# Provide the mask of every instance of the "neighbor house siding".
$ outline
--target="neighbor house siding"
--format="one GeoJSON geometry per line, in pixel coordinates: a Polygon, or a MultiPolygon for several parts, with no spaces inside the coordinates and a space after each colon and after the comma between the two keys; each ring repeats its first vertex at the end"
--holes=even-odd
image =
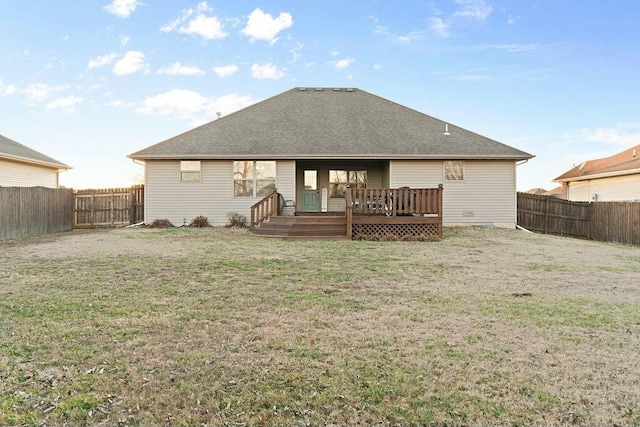
{"type": "Polygon", "coordinates": [[[46,167],[0,159],[0,186],[9,187],[30,187],[39,186],[51,188],[58,188],[58,170],[46,167]]]}
{"type": "MultiPolygon", "coordinates": [[[[145,222],[149,223],[156,219],[168,219],[175,225],[189,224],[192,219],[200,215],[206,216],[212,225],[224,225],[228,223],[230,214],[238,213],[250,218],[250,207],[263,197],[234,197],[233,190],[233,162],[228,160],[220,161],[202,160],[201,165],[201,182],[180,182],[180,160],[158,161],[151,161],[147,160],[145,170],[145,222]]],[[[276,188],[286,196],[294,193],[292,181],[294,175],[295,161],[277,162],[276,181],[276,188]]]]}
{"type": "Polygon", "coordinates": [[[640,174],[630,175],[590,180],[570,182],[568,186],[568,199],[572,201],[640,201],[640,174]]]}
{"type": "Polygon", "coordinates": [[[390,187],[395,188],[406,186],[414,188],[425,188],[436,187],[440,184],[444,185],[443,200],[443,222],[445,226],[460,225],[489,224],[499,227],[515,228],[516,216],[516,169],[514,161],[464,161],[464,180],[459,182],[443,181],[443,161],[392,161],[390,165],[390,187]]]}

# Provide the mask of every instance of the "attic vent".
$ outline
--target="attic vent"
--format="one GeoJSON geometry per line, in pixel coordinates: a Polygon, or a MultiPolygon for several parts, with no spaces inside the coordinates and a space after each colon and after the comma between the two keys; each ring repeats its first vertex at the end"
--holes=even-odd
{"type": "Polygon", "coordinates": [[[452,134],[449,131],[448,124],[445,124],[445,130],[443,134],[446,136],[448,136],[452,134]]]}
{"type": "Polygon", "coordinates": [[[339,92],[342,90],[339,88],[334,88],[333,91],[335,92],[339,92]]]}
{"type": "Polygon", "coordinates": [[[302,87],[298,88],[299,91],[306,91],[306,88],[302,87]]]}
{"type": "Polygon", "coordinates": [[[323,88],[315,88],[315,91],[318,92],[322,92],[323,90],[323,88]]]}
{"type": "Polygon", "coordinates": [[[349,92],[354,92],[354,89],[352,88],[347,88],[346,91],[349,92]]]}

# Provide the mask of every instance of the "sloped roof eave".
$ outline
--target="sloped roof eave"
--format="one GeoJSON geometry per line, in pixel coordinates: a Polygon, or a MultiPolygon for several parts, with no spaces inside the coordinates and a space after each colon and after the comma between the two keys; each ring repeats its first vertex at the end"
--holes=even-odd
{"type": "Polygon", "coordinates": [[[134,153],[126,156],[134,160],[182,160],[187,159],[210,160],[264,159],[283,160],[307,160],[330,159],[369,160],[373,159],[380,160],[511,160],[515,161],[528,160],[536,156],[527,153],[524,155],[465,155],[456,154],[424,155],[396,155],[382,154],[360,155],[327,155],[311,154],[307,155],[273,154],[264,155],[256,154],[219,155],[203,154],[165,155],[141,155],[134,153]]]}
{"type": "Polygon", "coordinates": [[[640,168],[635,168],[637,169],[633,169],[618,171],[602,173],[581,175],[582,176],[562,178],[562,175],[554,180],[554,182],[564,182],[581,181],[595,179],[627,175],[640,174],[640,168]]]}
{"type": "Polygon", "coordinates": [[[2,158],[13,161],[47,167],[61,171],[64,171],[72,169],[72,167],[63,163],[59,163],[49,162],[18,156],[11,155],[6,153],[0,153],[0,158],[2,158]]]}

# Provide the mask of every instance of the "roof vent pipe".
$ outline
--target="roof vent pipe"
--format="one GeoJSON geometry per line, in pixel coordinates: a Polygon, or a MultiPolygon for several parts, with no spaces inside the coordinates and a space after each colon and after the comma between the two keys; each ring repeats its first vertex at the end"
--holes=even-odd
{"type": "Polygon", "coordinates": [[[443,134],[446,136],[448,136],[452,134],[449,131],[448,124],[445,124],[445,130],[443,134]]]}

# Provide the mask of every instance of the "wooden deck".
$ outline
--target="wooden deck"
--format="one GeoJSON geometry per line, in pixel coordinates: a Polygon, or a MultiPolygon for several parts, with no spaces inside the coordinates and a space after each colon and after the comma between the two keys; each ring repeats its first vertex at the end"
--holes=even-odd
{"type": "Polygon", "coordinates": [[[345,200],[345,213],[313,214],[300,213],[295,216],[281,216],[278,194],[274,192],[251,207],[251,231],[257,235],[275,237],[373,239],[379,240],[393,239],[433,240],[442,238],[442,187],[438,188],[418,189],[401,188],[397,189],[347,189],[345,200]]]}

